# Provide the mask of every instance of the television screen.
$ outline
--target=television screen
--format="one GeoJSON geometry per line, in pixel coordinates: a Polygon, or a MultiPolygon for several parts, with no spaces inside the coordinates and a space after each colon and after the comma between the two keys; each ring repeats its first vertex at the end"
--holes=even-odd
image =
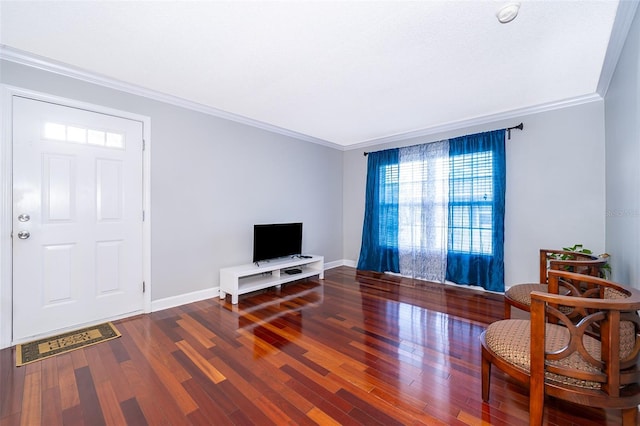
{"type": "Polygon", "coordinates": [[[288,223],[284,224],[264,224],[254,225],[254,233],[253,262],[257,262],[282,257],[301,254],[302,250],[302,223],[288,223]]]}

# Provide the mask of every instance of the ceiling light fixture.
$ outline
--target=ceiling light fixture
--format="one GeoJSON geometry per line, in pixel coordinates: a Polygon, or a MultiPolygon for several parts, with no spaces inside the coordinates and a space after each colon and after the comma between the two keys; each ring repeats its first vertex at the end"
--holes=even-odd
{"type": "Polygon", "coordinates": [[[506,24],[512,21],[517,17],[520,7],[520,3],[508,3],[502,7],[497,11],[496,16],[500,23],[506,24]]]}

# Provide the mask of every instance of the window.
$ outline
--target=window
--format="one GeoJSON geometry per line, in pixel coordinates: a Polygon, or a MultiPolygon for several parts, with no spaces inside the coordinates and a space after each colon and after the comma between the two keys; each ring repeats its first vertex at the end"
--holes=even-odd
{"type": "Polygon", "coordinates": [[[379,202],[378,211],[381,217],[378,230],[379,243],[389,248],[397,248],[397,230],[392,227],[386,226],[391,217],[398,217],[398,210],[397,197],[399,185],[399,164],[391,164],[383,166],[379,170],[379,180],[380,184],[379,189],[380,193],[378,197],[379,202]]]}
{"type": "Polygon", "coordinates": [[[474,153],[457,155],[450,157],[449,229],[452,231],[448,251],[488,255],[492,255],[493,251],[492,235],[493,221],[493,158],[491,150],[474,153]]]}
{"type": "MultiPolygon", "coordinates": [[[[463,154],[437,159],[428,163],[416,161],[383,166],[380,170],[380,181],[386,183],[379,188],[384,193],[380,200],[390,200],[390,191],[399,191],[398,204],[398,249],[416,249],[426,246],[425,223],[428,220],[435,237],[429,238],[429,245],[434,249],[441,250],[446,238],[448,228],[454,236],[448,250],[487,255],[492,255],[493,193],[492,151],[485,151],[471,154],[463,154]],[[426,203],[431,203],[430,216],[426,218],[421,207],[426,203]],[[448,158],[449,168],[444,167],[448,158]],[[449,193],[444,192],[449,184],[449,193]],[[425,187],[429,187],[432,191],[425,191],[425,187]],[[445,217],[448,208],[449,218],[445,217]],[[434,177],[439,182],[433,182],[434,177]]],[[[386,227],[380,227],[380,232],[385,232],[386,227]]]]}
{"type": "MultiPolygon", "coordinates": [[[[381,173],[385,174],[383,191],[398,190],[398,249],[403,250],[414,250],[430,246],[432,249],[441,250],[444,245],[446,233],[447,195],[444,189],[446,185],[427,181],[435,176],[440,183],[447,178],[446,173],[445,158],[440,158],[430,164],[432,169],[423,161],[413,161],[392,165],[388,165],[381,169],[381,173]],[[433,228],[435,239],[432,234],[428,242],[424,230],[426,224],[423,209],[425,195],[430,196],[429,202],[437,207],[431,209],[431,213],[436,215],[428,218],[429,223],[433,228]],[[425,186],[434,189],[425,194],[425,186]]],[[[380,197],[387,200],[391,197],[380,197]]]]}
{"type": "Polygon", "coordinates": [[[58,123],[46,122],[43,128],[43,138],[50,140],[68,142],[79,144],[85,144],[109,148],[124,149],[124,134],[95,129],[88,129],[80,127],[58,123]]]}
{"type": "Polygon", "coordinates": [[[477,285],[493,291],[504,291],[504,224],[505,202],[505,129],[423,144],[369,153],[364,222],[358,269],[382,272],[395,272],[408,276],[442,282],[449,281],[460,284],[477,285]]]}

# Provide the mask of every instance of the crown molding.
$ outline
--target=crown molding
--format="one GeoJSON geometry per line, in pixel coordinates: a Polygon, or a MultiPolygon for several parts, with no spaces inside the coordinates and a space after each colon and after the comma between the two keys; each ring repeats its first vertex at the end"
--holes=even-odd
{"type": "Polygon", "coordinates": [[[600,77],[596,91],[604,98],[607,92],[625,43],[636,13],[638,5],[638,1],[623,0],[619,2],[615,18],[600,77]]]}
{"type": "Polygon", "coordinates": [[[500,121],[512,119],[522,120],[524,116],[556,110],[603,100],[603,97],[596,93],[568,99],[516,109],[494,114],[487,115],[464,120],[456,121],[408,132],[365,141],[346,147],[345,151],[359,149],[377,145],[404,141],[409,139],[428,136],[448,132],[494,123],[500,121]]]}
{"type": "Polygon", "coordinates": [[[253,127],[289,137],[341,150],[344,146],[321,139],[256,120],[178,97],[153,90],[88,71],[54,60],[0,44],[0,59],[31,67],[94,84],[162,102],[253,127]]]}
{"type": "Polygon", "coordinates": [[[343,145],[331,142],[269,124],[181,98],[152,90],[77,68],[70,65],[6,46],[0,44],[0,59],[43,70],[90,83],[136,95],[239,123],[274,133],[344,151],[354,150],[387,143],[401,142],[409,139],[464,129],[470,127],[484,125],[503,120],[512,119],[520,119],[524,116],[578,105],[602,100],[603,96],[597,93],[539,105],[528,107],[462,120],[445,123],[408,132],[368,140],[353,144],[343,145]]]}

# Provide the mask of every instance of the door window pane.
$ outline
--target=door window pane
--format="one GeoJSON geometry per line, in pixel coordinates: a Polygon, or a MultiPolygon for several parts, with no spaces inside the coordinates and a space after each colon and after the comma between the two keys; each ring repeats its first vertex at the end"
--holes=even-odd
{"type": "Polygon", "coordinates": [[[71,142],[80,143],[86,143],[87,132],[86,129],[72,126],[67,126],[67,141],[71,142]]]}
{"type": "Polygon", "coordinates": [[[44,126],[44,138],[53,140],[66,141],[66,126],[61,124],[48,122],[44,126]]]}

